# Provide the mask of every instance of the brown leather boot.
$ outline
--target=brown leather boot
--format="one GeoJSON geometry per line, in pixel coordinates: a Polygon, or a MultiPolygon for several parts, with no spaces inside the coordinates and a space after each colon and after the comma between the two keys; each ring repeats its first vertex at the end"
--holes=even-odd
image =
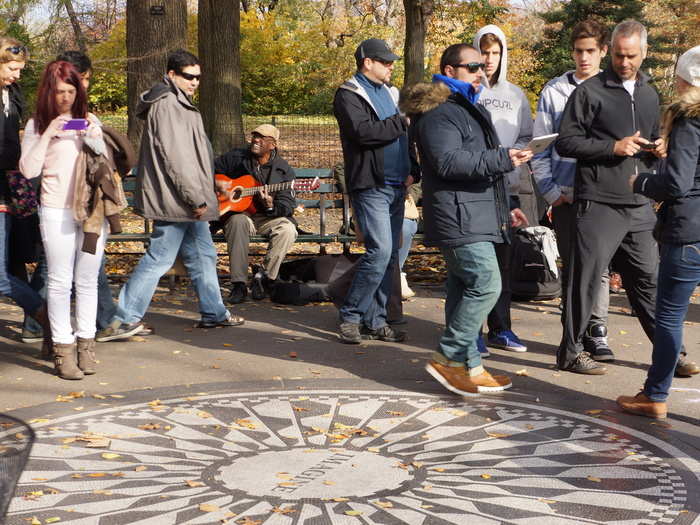
{"type": "Polygon", "coordinates": [[[664,402],[656,402],[647,397],[642,391],[634,396],[619,396],[617,399],[618,406],[624,411],[632,414],[644,416],[657,419],[662,419],[667,417],[667,404],[664,402]]]}
{"type": "Polygon", "coordinates": [[[66,344],[54,343],[53,347],[54,351],[54,362],[57,373],[62,379],[75,380],[83,379],[84,375],[77,364],[76,357],[76,343],[66,344]]]}
{"type": "Polygon", "coordinates": [[[31,316],[42,326],[43,338],[41,354],[41,358],[45,360],[52,360],[54,355],[53,352],[53,344],[51,334],[51,329],[48,314],[47,302],[43,302],[42,306],[31,316]]]}
{"type": "Polygon", "coordinates": [[[95,339],[93,338],[89,339],[77,338],[77,346],[78,366],[85,375],[91,375],[96,373],[96,368],[97,364],[94,350],[95,346],[95,339]]]}

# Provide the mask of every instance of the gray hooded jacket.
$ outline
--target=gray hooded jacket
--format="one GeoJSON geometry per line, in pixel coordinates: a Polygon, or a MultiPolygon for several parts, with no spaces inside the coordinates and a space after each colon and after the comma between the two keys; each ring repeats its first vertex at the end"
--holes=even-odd
{"type": "Polygon", "coordinates": [[[166,77],[141,96],[137,108],[137,116],[146,120],[142,137],[137,172],[137,185],[135,195],[135,211],[144,218],[173,222],[195,221],[193,210],[206,203],[207,210],[200,220],[211,221],[219,217],[214,181],[213,155],[210,143],[205,133],[200,113],[187,96],[166,77]]]}

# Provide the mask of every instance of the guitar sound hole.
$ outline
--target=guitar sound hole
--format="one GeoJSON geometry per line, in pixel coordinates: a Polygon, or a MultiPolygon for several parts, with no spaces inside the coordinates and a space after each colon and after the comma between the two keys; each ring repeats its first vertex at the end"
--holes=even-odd
{"type": "Polygon", "coordinates": [[[242,195],[243,187],[239,186],[233,189],[231,193],[231,200],[233,201],[238,200],[240,199],[242,195]]]}

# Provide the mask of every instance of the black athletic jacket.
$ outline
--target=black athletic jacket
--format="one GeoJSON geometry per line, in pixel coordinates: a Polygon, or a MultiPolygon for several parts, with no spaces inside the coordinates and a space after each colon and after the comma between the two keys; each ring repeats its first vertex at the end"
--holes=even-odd
{"type": "Polygon", "coordinates": [[[656,90],[648,84],[648,77],[640,72],[635,85],[634,100],[629,94],[618,75],[610,67],[580,85],[569,98],[563,113],[558,139],[555,146],[560,156],[578,159],[574,190],[575,198],[613,204],[628,205],[639,205],[648,203],[648,199],[642,195],[633,193],[628,182],[630,176],[645,171],[655,163],[655,157],[648,153],[641,153],[634,157],[620,157],[613,154],[614,142],[639,131],[642,137],[652,141],[659,137],[659,102],[656,90]]]}

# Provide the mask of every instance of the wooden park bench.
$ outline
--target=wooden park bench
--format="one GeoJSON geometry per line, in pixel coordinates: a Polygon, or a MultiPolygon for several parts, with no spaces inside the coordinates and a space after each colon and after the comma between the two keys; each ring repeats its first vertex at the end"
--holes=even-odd
{"type": "MultiPolygon", "coordinates": [[[[349,202],[348,196],[344,194],[339,186],[332,178],[331,169],[297,168],[295,171],[297,179],[313,179],[317,177],[322,180],[320,186],[310,194],[304,194],[305,198],[297,197],[297,206],[302,206],[306,209],[318,209],[318,231],[298,235],[295,243],[307,243],[318,244],[320,253],[325,253],[327,244],[341,242],[347,252],[351,242],[355,240],[354,235],[342,234],[336,231],[329,231],[327,224],[327,210],[332,209],[342,209],[342,232],[347,232],[350,219],[349,202]]],[[[143,218],[143,227],[141,231],[135,232],[126,232],[109,235],[108,242],[140,242],[147,244],[151,231],[151,221],[143,218]]],[[[122,181],[129,205],[133,207],[133,193],[136,187],[136,180],[135,176],[128,176],[122,181]]],[[[251,243],[266,243],[267,239],[263,236],[256,235],[251,237],[251,243]]],[[[226,242],[223,233],[218,233],[213,236],[214,242],[226,242]]]]}

